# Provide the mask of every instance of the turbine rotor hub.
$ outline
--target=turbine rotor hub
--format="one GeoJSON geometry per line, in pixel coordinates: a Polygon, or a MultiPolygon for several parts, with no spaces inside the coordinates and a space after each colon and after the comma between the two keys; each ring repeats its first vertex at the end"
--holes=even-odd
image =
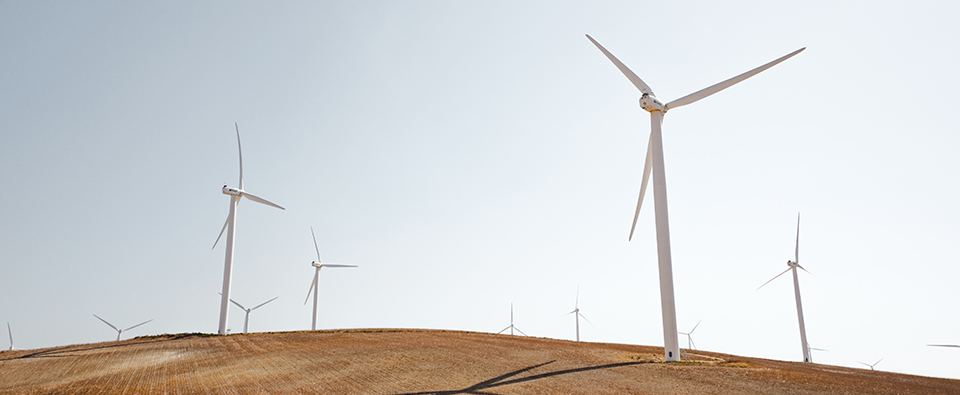
{"type": "Polygon", "coordinates": [[[799,266],[799,264],[795,262],[791,261],[793,260],[788,260],[787,265],[790,267],[795,267],[799,266]]]}
{"type": "Polygon", "coordinates": [[[644,93],[639,101],[641,108],[649,112],[659,111],[665,114],[666,110],[665,105],[658,100],[655,95],[644,93]]]}

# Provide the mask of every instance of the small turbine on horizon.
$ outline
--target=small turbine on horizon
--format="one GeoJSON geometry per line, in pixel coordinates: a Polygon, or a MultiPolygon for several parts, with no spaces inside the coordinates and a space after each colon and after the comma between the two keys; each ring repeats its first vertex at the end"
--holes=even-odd
{"type": "Polygon", "coordinates": [[[681,332],[677,332],[680,334],[685,335],[688,337],[688,350],[696,350],[695,344],[692,339],[692,334],[697,328],[702,321],[701,319],[688,333],[681,332]]]}
{"type": "Polygon", "coordinates": [[[14,351],[15,350],[14,343],[12,335],[12,331],[9,322],[7,322],[10,345],[9,349],[10,351],[14,351]]]}
{"type": "Polygon", "coordinates": [[[313,229],[311,225],[311,231],[317,255],[317,260],[312,262],[312,266],[316,268],[314,277],[304,303],[305,306],[309,299],[312,291],[314,297],[312,323],[311,330],[316,330],[318,305],[318,287],[319,289],[318,278],[320,269],[324,267],[335,268],[342,268],[359,267],[355,265],[335,264],[325,264],[321,263],[321,260],[318,246],[313,229]]]}
{"type": "Polygon", "coordinates": [[[150,322],[154,320],[152,319],[130,327],[129,328],[121,329],[108,322],[95,314],[92,314],[97,318],[118,332],[116,341],[119,341],[121,336],[122,332],[130,330],[150,322]]]}
{"type": "Polygon", "coordinates": [[[661,306],[664,340],[664,356],[666,361],[676,361],[680,358],[672,270],[664,163],[661,129],[663,117],[668,110],[693,103],[719,92],[761,72],[797,54],[806,48],[800,49],[761,66],[701,90],[664,104],[658,100],[651,88],[612,54],[587,34],[588,39],[641,91],[640,105],[643,110],[650,112],[651,118],[651,127],[636,213],[634,217],[629,239],[632,238],[651,171],[653,175],[653,187],[661,300],[661,306]]]}
{"type": "Polygon", "coordinates": [[[886,357],[882,358],[873,364],[868,364],[863,362],[857,361],[857,362],[866,366],[869,366],[872,371],[875,370],[875,366],[881,362],[881,361],[886,357]]]}
{"type": "Polygon", "coordinates": [[[261,304],[249,309],[240,304],[231,298],[230,301],[240,308],[245,311],[245,317],[243,333],[245,334],[248,333],[248,325],[250,313],[255,310],[277,299],[280,296],[277,296],[261,304]]]}
{"type": "Polygon", "coordinates": [[[222,193],[230,196],[230,208],[228,216],[212,248],[215,248],[226,229],[227,235],[225,254],[225,259],[221,304],[218,330],[218,334],[223,335],[227,335],[227,325],[231,287],[234,249],[234,242],[236,230],[236,226],[237,210],[240,199],[244,197],[255,202],[284,210],[284,208],[276,204],[246,192],[243,187],[242,151],[238,127],[235,122],[235,127],[238,141],[239,163],[240,175],[238,188],[229,187],[225,184],[222,188],[222,193]]]}
{"type": "Polygon", "coordinates": [[[584,318],[584,320],[593,325],[585,316],[583,316],[578,307],[579,291],[579,286],[577,290],[577,295],[575,305],[575,309],[566,315],[574,314],[576,322],[576,341],[578,342],[580,341],[579,332],[579,318],[584,318]]]}
{"type": "Polygon", "coordinates": [[[513,331],[515,330],[525,336],[529,336],[514,326],[514,324],[513,303],[511,303],[510,325],[499,332],[497,333],[500,334],[509,329],[510,329],[510,335],[514,335],[513,331]]]}
{"type": "Polygon", "coordinates": [[[799,253],[799,239],[800,215],[798,212],[798,218],[796,242],[795,255],[795,260],[787,262],[787,269],[757,288],[757,290],[768,284],[788,271],[792,271],[794,284],[795,296],[798,318],[804,361],[805,362],[813,362],[805,329],[798,278],[797,270],[798,268],[811,274],[808,270],[800,266],[798,257],[799,253]]]}

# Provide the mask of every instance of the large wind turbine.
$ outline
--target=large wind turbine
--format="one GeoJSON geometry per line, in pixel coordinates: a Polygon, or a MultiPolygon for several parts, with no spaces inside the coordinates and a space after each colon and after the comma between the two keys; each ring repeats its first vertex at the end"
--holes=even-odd
{"type": "Polygon", "coordinates": [[[588,39],[595,44],[642,93],[639,106],[651,114],[651,132],[649,138],[638,203],[629,238],[631,240],[634,231],[650,173],[653,172],[655,209],[662,312],[665,356],[666,361],[679,361],[679,350],[672,273],[664,163],[661,130],[663,115],[670,109],[693,103],[716,93],[759,73],[803,51],[805,47],[764,65],[724,81],[664,104],[658,100],[651,88],[612,54],[587,34],[588,39]]]}
{"type": "Polygon", "coordinates": [[[227,235],[225,254],[225,261],[219,323],[218,334],[223,335],[227,335],[227,324],[231,287],[236,219],[237,209],[241,196],[253,201],[259,203],[285,210],[283,207],[251,194],[243,190],[242,152],[238,127],[235,122],[235,127],[238,140],[238,147],[240,168],[239,187],[235,188],[224,185],[222,188],[222,193],[231,196],[230,208],[228,216],[215,243],[212,248],[214,249],[226,229],[227,235]]]}
{"type": "Polygon", "coordinates": [[[514,335],[513,331],[515,330],[525,336],[527,336],[526,334],[514,326],[513,305],[511,302],[511,314],[510,325],[499,332],[498,333],[498,334],[502,333],[508,329],[510,329],[510,335],[514,335]]]}
{"type": "Polygon", "coordinates": [[[316,330],[318,305],[318,286],[319,288],[318,279],[320,269],[324,267],[335,268],[357,267],[356,265],[334,264],[325,264],[321,263],[321,260],[318,246],[312,226],[311,231],[317,254],[317,260],[312,262],[312,266],[316,268],[314,277],[304,303],[304,306],[308,300],[312,291],[314,296],[313,305],[313,313],[311,330],[316,330]]]}
{"type": "Polygon", "coordinates": [[[800,216],[798,212],[797,236],[796,238],[795,259],[787,262],[788,268],[776,276],[759,287],[758,290],[782,275],[788,271],[792,271],[794,286],[797,311],[803,354],[804,358],[804,362],[813,362],[806,334],[798,279],[797,268],[801,269],[809,273],[806,269],[799,265],[798,250],[799,252],[799,238],[800,216]]]}
{"type": "Polygon", "coordinates": [[[112,328],[118,332],[118,335],[116,340],[119,341],[121,336],[122,332],[130,330],[150,322],[154,320],[152,319],[124,329],[120,329],[112,324],[103,319],[95,314],[93,314],[94,316],[112,328]]]}
{"type": "Polygon", "coordinates": [[[580,313],[578,306],[579,292],[579,287],[577,293],[575,304],[575,309],[566,315],[574,314],[576,322],[576,341],[578,342],[580,341],[579,334],[579,318],[584,318],[585,321],[590,322],[587,318],[580,313]]]}
{"type": "Polygon", "coordinates": [[[271,299],[261,304],[251,308],[246,308],[242,305],[235,301],[231,297],[230,301],[240,308],[245,311],[245,317],[243,333],[248,333],[248,325],[250,313],[255,310],[277,299],[279,296],[271,299]]]}

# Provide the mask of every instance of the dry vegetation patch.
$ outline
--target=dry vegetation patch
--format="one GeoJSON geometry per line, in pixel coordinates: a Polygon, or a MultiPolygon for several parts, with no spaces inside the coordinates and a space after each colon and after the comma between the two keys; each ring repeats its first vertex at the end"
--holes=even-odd
{"type": "Polygon", "coordinates": [[[819,365],[746,358],[699,351],[687,355],[692,361],[663,363],[662,348],[616,344],[580,343],[560,340],[468,332],[388,329],[332,330],[219,336],[183,334],[142,337],[122,341],[0,353],[0,393],[142,394],[247,393],[484,394],[582,393],[587,394],[662,393],[735,394],[744,393],[785,394],[960,394],[960,381],[930,378],[819,365]]]}

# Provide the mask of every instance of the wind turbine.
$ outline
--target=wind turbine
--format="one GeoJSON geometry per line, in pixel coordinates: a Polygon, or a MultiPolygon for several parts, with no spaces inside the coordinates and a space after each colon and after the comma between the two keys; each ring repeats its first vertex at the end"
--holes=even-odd
{"type": "Polygon", "coordinates": [[[873,364],[868,364],[863,362],[857,361],[857,362],[866,366],[869,366],[872,371],[876,369],[873,368],[882,361],[882,360],[886,357],[882,358],[873,364]]]}
{"type": "Polygon", "coordinates": [[[792,271],[794,286],[797,311],[804,361],[805,362],[813,362],[806,334],[799,287],[797,268],[804,270],[808,273],[812,274],[800,265],[798,256],[799,246],[799,237],[800,215],[798,212],[797,235],[795,253],[795,260],[787,262],[787,269],[776,276],[759,287],[758,290],[768,284],[788,271],[792,271]]]}
{"type": "Polygon", "coordinates": [[[510,325],[499,332],[497,333],[500,334],[509,329],[510,329],[510,335],[514,335],[515,334],[513,332],[515,328],[517,332],[519,332],[525,336],[527,336],[526,334],[514,326],[513,308],[513,304],[511,302],[511,314],[510,325]]]}
{"type": "Polygon", "coordinates": [[[587,318],[580,313],[578,306],[579,292],[579,287],[577,291],[577,296],[575,304],[575,309],[566,315],[574,314],[576,322],[576,341],[578,342],[580,341],[579,332],[579,318],[584,318],[584,320],[593,325],[587,318]]]}
{"type": "Polygon", "coordinates": [[[10,346],[9,350],[12,351],[16,350],[15,349],[12,334],[12,330],[11,330],[9,322],[7,322],[9,338],[10,340],[10,346]]]}
{"type": "Polygon", "coordinates": [[[121,336],[122,332],[130,330],[150,322],[154,320],[153,319],[146,321],[128,328],[122,329],[120,329],[95,314],[93,314],[94,316],[112,328],[118,332],[118,335],[116,340],[119,341],[121,336]]]}
{"type": "Polygon", "coordinates": [[[242,305],[232,299],[229,300],[246,312],[245,317],[244,328],[243,333],[248,333],[248,328],[249,316],[252,311],[269,303],[278,298],[279,296],[271,299],[263,303],[252,308],[246,308],[242,305]]]}
{"type": "Polygon", "coordinates": [[[688,350],[692,349],[695,350],[695,344],[692,339],[692,334],[702,321],[701,319],[693,328],[690,332],[686,333],[680,332],[679,333],[688,337],[688,350]]]}
{"type": "Polygon", "coordinates": [[[311,330],[316,330],[318,303],[318,286],[319,288],[318,279],[320,269],[324,267],[335,268],[339,268],[358,267],[355,265],[333,264],[325,264],[321,263],[321,260],[318,246],[312,226],[311,231],[317,254],[317,260],[312,262],[312,266],[316,268],[314,277],[304,303],[305,306],[312,292],[314,296],[313,305],[313,313],[311,330]]]}
{"type": "Polygon", "coordinates": [[[678,361],[679,345],[677,333],[676,312],[674,296],[668,218],[667,201],[661,127],[664,114],[670,109],[693,103],[716,93],[757,74],[803,51],[805,47],[759,67],[701,90],[664,104],[658,100],[651,88],[612,54],[587,34],[588,39],[595,44],[642,93],[639,106],[651,114],[651,127],[638,202],[629,239],[632,238],[651,171],[653,172],[654,198],[661,297],[661,308],[663,319],[664,347],[666,361],[678,361]]]}
{"type": "Polygon", "coordinates": [[[222,193],[231,196],[229,214],[212,248],[213,250],[226,229],[227,235],[225,254],[225,260],[219,323],[218,334],[223,335],[227,335],[227,320],[228,316],[232,274],[235,232],[236,228],[236,220],[237,208],[241,197],[244,197],[255,202],[285,210],[283,207],[251,194],[243,190],[242,152],[238,127],[235,122],[235,125],[238,141],[238,147],[240,168],[239,187],[235,188],[224,185],[222,188],[222,193]]]}

